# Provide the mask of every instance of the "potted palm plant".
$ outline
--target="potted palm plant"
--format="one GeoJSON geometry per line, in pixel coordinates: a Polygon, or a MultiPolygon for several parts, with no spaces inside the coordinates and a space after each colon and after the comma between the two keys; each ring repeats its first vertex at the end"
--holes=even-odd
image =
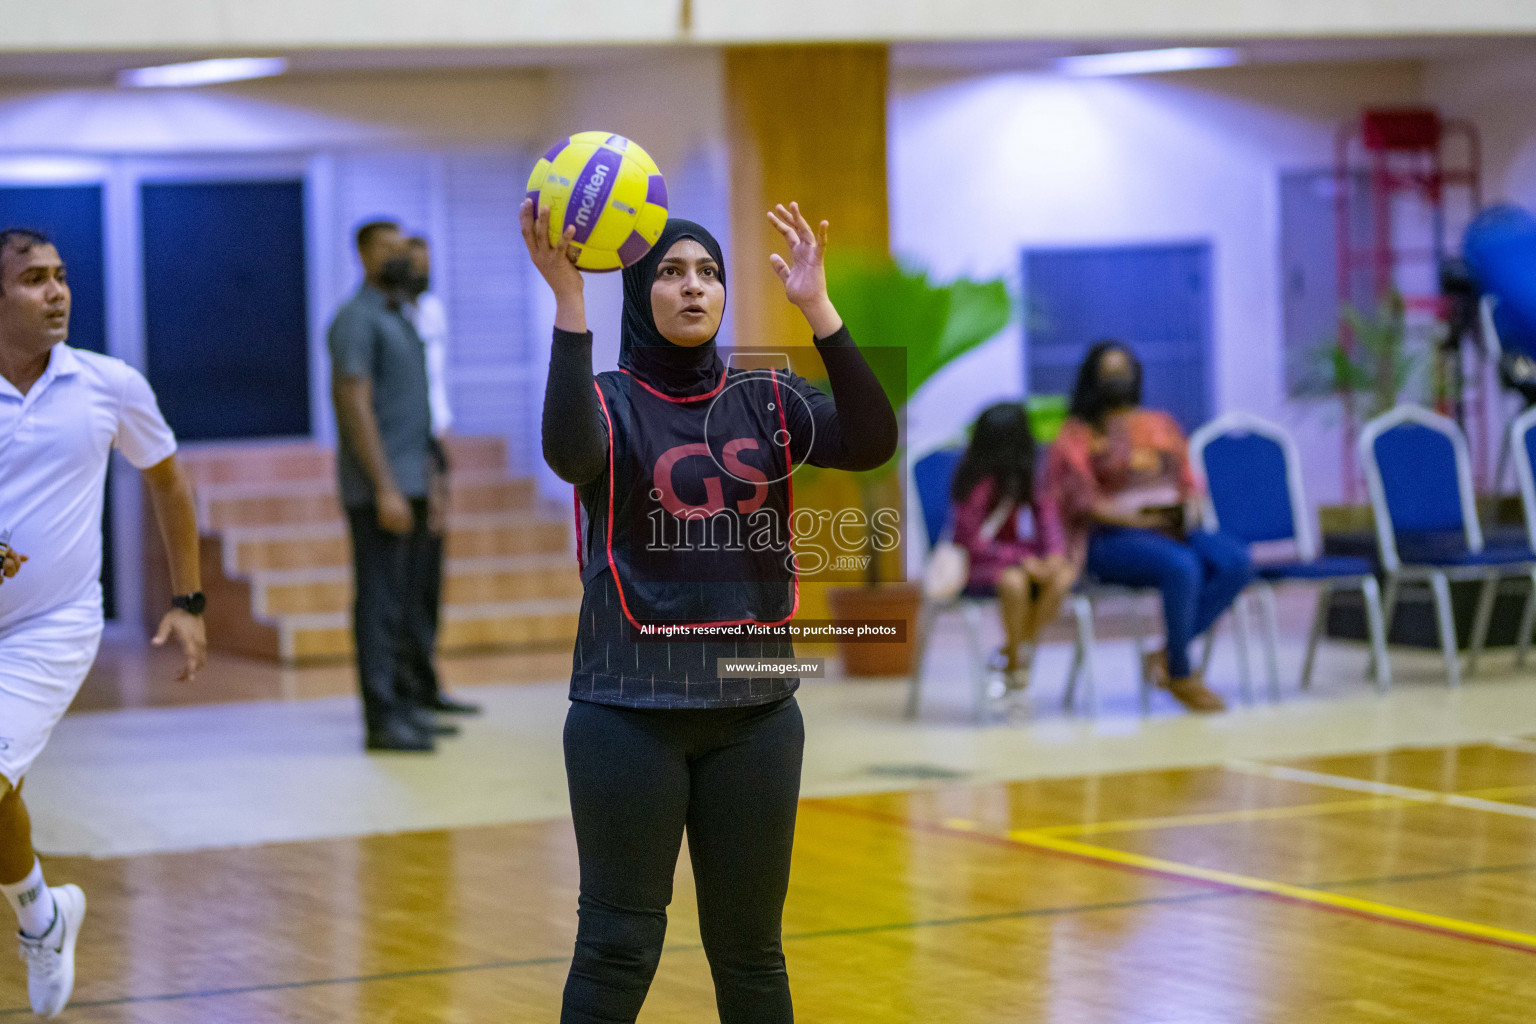
{"type": "Polygon", "coordinates": [[[1392,409],[1397,403],[1399,396],[1419,367],[1420,360],[1407,350],[1406,304],[1400,294],[1394,291],[1383,298],[1374,314],[1367,314],[1349,304],[1342,309],[1343,330],[1323,344],[1318,357],[1324,368],[1323,378],[1329,392],[1339,397],[1351,413],[1356,411],[1356,396],[1363,395],[1368,400],[1364,418],[1368,420],[1392,409]]]}
{"type": "MultiPolygon", "coordinates": [[[[1339,331],[1313,350],[1317,374],[1304,393],[1336,398],[1347,442],[1355,437],[1358,425],[1392,409],[1423,367],[1424,358],[1410,349],[1405,300],[1395,289],[1382,298],[1374,311],[1365,311],[1351,304],[1342,305],[1339,331]]],[[[1348,503],[1319,510],[1327,533],[1371,530],[1372,519],[1368,505],[1348,503]]],[[[1356,476],[1352,445],[1346,443],[1345,494],[1352,497],[1356,476]]]]}
{"type": "MultiPolygon", "coordinates": [[[[1004,280],[933,282],[924,270],[903,266],[886,256],[844,262],[829,272],[829,288],[854,337],[873,340],[888,352],[871,354],[870,362],[899,416],[915,393],[944,367],[997,335],[1012,319],[1013,305],[1004,280]]],[[[879,551],[872,531],[866,531],[863,553],[867,556],[862,585],[833,588],[826,594],[834,618],[854,620],[904,619],[908,625],[907,643],[848,643],[840,645],[845,674],[857,676],[906,674],[910,670],[911,640],[921,596],[917,585],[905,582],[902,551],[879,551]]],[[[865,524],[872,523],[877,509],[902,505],[905,439],[901,448],[885,466],[855,475],[865,524]]]]}

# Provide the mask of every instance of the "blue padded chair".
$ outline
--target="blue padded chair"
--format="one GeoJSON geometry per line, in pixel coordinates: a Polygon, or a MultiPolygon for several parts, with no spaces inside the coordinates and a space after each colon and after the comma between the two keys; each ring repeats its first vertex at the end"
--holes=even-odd
{"type": "Polygon", "coordinates": [[[1434,602],[1448,685],[1460,686],[1461,674],[1449,586],[1451,580],[1477,580],[1482,583],[1470,640],[1467,674],[1474,674],[1486,640],[1499,581],[1509,574],[1536,576],[1536,556],[1528,546],[1485,547],[1473,492],[1470,456],[1464,435],[1455,422],[1417,406],[1401,406],[1365,424],[1359,439],[1360,461],[1366,475],[1375,522],[1381,564],[1386,575],[1384,613],[1389,628],[1402,585],[1427,586],[1434,602]]]}
{"type": "MultiPolygon", "coordinates": [[[[981,638],[981,608],[997,603],[995,596],[963,592],[951,601],[933,602],[925,596],[920,613],[905,711],[907,718],[914,718],[918,712],[921,688],[926,673],[927,647],[933,629],[940,616],[956,610],[961,614],[967,641],[969,677],[974,691],[977,721],[985,721],[987,710],[987,665],[981,638]]],[[[930,453],[913,464],[912,474],[922,514],[927,555],[952,534],[950,493],[953,477],[964,451],[947,447],[930,453]]],[[[1097,709],[1093,662],[1092,597],[1077,592],[1068,599],[1077,624],[1074,655],[1064,702],[1069,711],[1075,709],[1079,681],[1090,711],[1097,709]]]]}
{"type": "Polygon", "coordinates": [[[1282,560],[1256,562],[1254,592],[1262,605],[1271,695],[1279,699],[1279,676],[1276,652],[1278,630],[1274,588],[1280,584],[1303,583],[1318,586],[1317,606],[1309,634],[1301,674],[1301,688],[1310,686],[1316,650],[1324,632],[1331,595],[1335,588],[1358,588],[1362,594],[1372,655],[1371,666],[1377,688],[1385,692],[1391,683],[1380,589],[1371,564],[1363,558],[1319,554],[1314,517],[1304,497],[1299,451],[1282,427],[1246,414],[1233,412],[1199,428],[1191,438],[1191,459],[1207,486],[1205,528],[1218,529],[1248,544],[1291,542],[1295,554],[1282,560]]]}
{"type": "MultiPolygon", "coordinates": [[[[1512,420],[1506,441],[1507,450],[1513,453],[1529,545],[1536,551],[1536,460],[1536,410],[1535,406],[1512,420]]],[[[1529,652],[1533,630],[1536,626],[1536,576],[1533,576],[1533,591],[1524,608],[1517,644],[1517,665],[1523,666],[1529,652]]]]}

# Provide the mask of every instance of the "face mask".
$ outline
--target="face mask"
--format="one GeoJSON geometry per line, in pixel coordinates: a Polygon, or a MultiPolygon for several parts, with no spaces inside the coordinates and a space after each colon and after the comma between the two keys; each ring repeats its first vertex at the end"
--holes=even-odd
{"type": "Polygon", "coordinates": [[[430,287],[430,275],[413,273],[405,287],[407,292],[415,298],[428,291],[430,287]]]}
{"type": "Polygon", "coordinates": [[[392,258],[382,266],[380,272],[380,282],[387,290],[408,290],[416,275],[409,256],[392,258]]]}
{"type": "Polygon", "coordinates": [[[1135,405],[1137,401],[1135,382],[1129,377],[1114,376],[1102,379],[1099,384],[1099,394],[1106,408],[1115,408],[1135,405]]]}

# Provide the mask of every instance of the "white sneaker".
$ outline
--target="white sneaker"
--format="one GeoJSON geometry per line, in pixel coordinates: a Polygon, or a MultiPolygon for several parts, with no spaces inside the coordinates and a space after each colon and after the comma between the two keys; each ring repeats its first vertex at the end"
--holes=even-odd
{"type": "Polygon", "coordinates": [[[75,884],[49,887],[55,901],[56,913],[53,923],[42,937],[34,939],[20,933],[20,957],[27,963],[29,998],[33,1012],[44,1017],[56,1017],[64,1008],[72,994],[75,974],[75,949],[80,926],[86,911],[85,895],[75,884]]]}

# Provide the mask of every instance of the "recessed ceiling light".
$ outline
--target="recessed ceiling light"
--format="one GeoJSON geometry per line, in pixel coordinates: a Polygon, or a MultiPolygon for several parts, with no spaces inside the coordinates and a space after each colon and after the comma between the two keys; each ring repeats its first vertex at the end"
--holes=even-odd
{"type": "Polygon", "coordinates": [[[124,70],[118,74],[118,85],[130,88],[166,88],[195,86],[275,76],[286,72],[288,61],[281,57],[211,59],[124,70]]]}
{"type": "Polygon", "coordinates": [[[1181,47],[1173,48],[1083,55],[1061,58],[1054,62],[1055,69],[1064,74],[1075,76],[1106,76],[1156,73],[1231,66],[1242,62],[1243,56],[1241,50],[1225,47],[1181,47]]]}

